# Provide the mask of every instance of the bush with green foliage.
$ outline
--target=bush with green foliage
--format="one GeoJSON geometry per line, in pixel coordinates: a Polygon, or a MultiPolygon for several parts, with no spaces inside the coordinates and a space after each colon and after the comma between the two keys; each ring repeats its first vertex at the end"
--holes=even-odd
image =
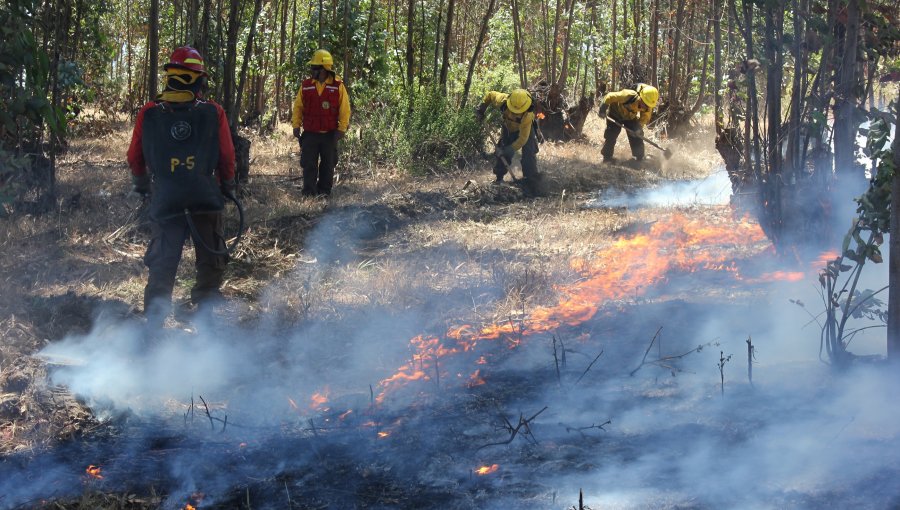
{"type": "Polygon", "coordinates": [[[360,133],[360,139],[352,141],[359,147],[353,147],[352,152],[374,164],[390,164],[409,169],[413,173],[440,173],[463,166],[481,151],[484,137],[483,129],[469,109],[460,110],[437,88],[422,89],[410,98],[402,89],[384,90],[381,101],[363,99],[355,103],[361,105],[354,113],[354,124],[364,126],[360,133]]]}

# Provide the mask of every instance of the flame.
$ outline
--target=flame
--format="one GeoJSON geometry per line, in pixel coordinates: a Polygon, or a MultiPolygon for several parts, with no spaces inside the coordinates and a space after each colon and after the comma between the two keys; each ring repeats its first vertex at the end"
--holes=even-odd
{"type": "Polygon", "coordinates": [[[311,403],[309,406],[310,409],[317,410],[321,411],[326,410],[325,405],[328,401],[328,390],[326,387],[322,392],[318,392],[313,394],[311,398],[311,403]]]}
{"type": "Polygon", "coordinates": [[[380,438],[386,438],[390,436],[391,432],[389,431],[379,431],[376,435],[380,438]]]}
{"type": "MultiPolygon", "coordinates": [[[[410,340],[409,345],[412,354],[409,362],[399,367],[394,374],[380,381],[381,391],[374,400],[380,405],[389,393],[414,381],[425,381],[440,377],[440,359],[470,352],[478,365],[488,364],[485,354],[476,352],[479,347],[501,339],[509,349],[516,347],[533,335],[553,331],[562,326],[577,326],[593,318],[606,303],[639,297],[658,283],[667,281],[671,275],[705,273],[720,274],[743,284],[777,280],[796,281],[804,276],[801,272],[776,271],[749,278],[742,275],[739,261],[774,251],[759,225],[746,216],[738,219],[727,213],[692,219],[676,211],[655,221],[643,231],[620,238],[587,257],[573,259],[569,265],[582,276],[577,283],[556,288],[559,298],[555,304],[534,308],[526,315],[483,326],[465,324],[449,327],[443,336],[419,335],[410,340]]],[[[465,381],[470,387],[483,384],[482,370],[478,369],[465,381]]]]}
{"type": "Polygon", "coordinates": [[[296,403],[292,398],[288,397],[288,401],[293,410],[299,410],[299,406],[296,403]]]}
{"type": "Polygon", "coordinates": [[[538,112],[536,116],[539,120],[543,120],[545,117],[544,113],[542,112],[538,112]]]}
{"type": "Polygon", "coordinates": [[[196,510],[196,508],[192,505],[189,503],[187,504],[186,504],[183,510],[196,510]]]}
{"type": "Polygon", "coordinates": [[[469,380],[467,384],[468,387],[472,387],[479,386],[485,384],[485,380],[480,376],[480,368],[470,375],[469,380]]]}
{"type": "Polygon", "coordinates": [[[496,472],[499,468],[499,464],[493,464],[489,466],[485,465],[475,469],[475,474],[482,476],[490,474],[496,472]]]}
{"type": "Polygon", "coordinates": [[[88,476],[92,478],[100,480],[104,478],[101,472],[101,466],[89,465],[85,471],[88,476]]]}
{"type": "Polygon", "coordinates": [[[347,417],[353,412],[352,409],[350,409],[343,413],[338,416],[339,421],[340,420],[344,420],[347,417]]]}

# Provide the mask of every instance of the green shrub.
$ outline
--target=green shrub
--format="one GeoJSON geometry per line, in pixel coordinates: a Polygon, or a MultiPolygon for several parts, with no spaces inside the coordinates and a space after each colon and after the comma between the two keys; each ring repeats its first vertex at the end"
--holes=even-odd
{"type": "Polygon", "coordinates": [[[374,164],[392,164],[416,173],[440,173],[463,166],[467,160],[480,152],[484,135],[482,129],[470,109],[459,109],[437,88],[428,88],[417,92],[412,98],[406,95],[402,89],[383,90],[380,102],[362,98],[358,100],[353,123],[362,126],[359,140],[352,142],[360,145],[351,149],[353,153],[374,164]]]}

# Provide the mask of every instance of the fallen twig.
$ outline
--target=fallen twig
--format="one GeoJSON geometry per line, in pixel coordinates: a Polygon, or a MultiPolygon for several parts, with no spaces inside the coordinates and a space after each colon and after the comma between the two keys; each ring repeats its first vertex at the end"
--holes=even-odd
{"type": "Polygon", "coordinates": [[[575,385],[577,385],[587,373],[603,353],[605,351],[601,350],[600,352],[588,366],[582,374],[575,383],[575,385]]]}
{"type": "Polygon", "coordinates": [[[213,422],[213,418],[210,412],[209,407],[205,400],[203,399],[202,395],[198,395],[205,408],[205,412],[209,420],[211,425],[211,429],[215,430],[215,426],[213,422]]]}
{"type": "Polygon", "coordinates": [[[505,441],[487,444],[480,447],[475,451],[492,446],[510,444],[515,438],[522,427],[525,427],[525,434],[530,435],[534,441],[534,436],[530,429],[530,422],[534,420],[539,415],[549,407],[546,406],[543,408],[528,419],[524,419],[522,414],[520,412],[519,423],[514,428],[510,421],[504,416],[502,416],[506,424],[505,427],[510,433],[509,439],[505,441]]]}

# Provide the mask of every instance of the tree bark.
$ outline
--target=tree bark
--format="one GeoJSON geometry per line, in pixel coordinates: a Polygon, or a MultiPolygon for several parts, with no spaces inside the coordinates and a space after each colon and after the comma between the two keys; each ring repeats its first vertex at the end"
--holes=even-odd
{"type": "Polygon", "coordinates": [[[447,13],[446,28],[444,36],[444,42],[439,80],[441,89],[446,94],[447,86],[447,82],[450,64],[450,51],[452,36],[452,30],[454,21],[454,12],[456,0],[448,0],[447,13]]]}
{"type": "Polygon", "coordinates": [[[855,161],[856,133],[859,124],[856,112],[858,100],[855,90],[858,79],[857,49],[858,45],[860,17],[860,6],[858,0],[849,0],[847,4],[847,21],[838,83],[836,89],[836,112],[834,126],[834,148],[836,169],[836,175],[839,180],[855,180],[864,178],[858,170],[858,166],[855,161]]]}
{"type": "Polygon", "coordinates": [[[478,38],[468,67],[467,76],[460,105],[460,108],[465,108],[470,90],[472,78],[475,66],[482,49],[483,44],[486,37],[490,20],[492,18],[496,4],[496,0],[490,0],[488,7],[482,22],[478,38]]]}
{"type": "Polygon", "coordinates": [[[566,83],[568,75],[568,59],[570,40],[571,29],[573,21],[574,9],[575,0],[569,0],[567,7],[567,15],[563,44],[562,43],[563,57],[559,77],[557,84],[560,91],[565,90],[566,83]]]}
{"type": "Polygon", "coordinates": [[[149,52],[148,61],[148,73],[147,88],[148,100],[154,100],[158,91],[158,74],[156,64],[158,62],[159,44],[159,0],[150,0],[149,20],[148,43],[149,52]]]}
{"type": "Polygon", "coordinates": [[[414,42],[415,18],[415,0],[408,0],[407,4],[408,8],[407,17],[407,31],[406,54],[406,85],[412,91],[415,74],[415,51],[414,42]]]}
{"type": "Polygon", "coordinates": [[[721,17],[722,11],[721,4],[722,0],[713,0],[714,47],[714,85],[715,103],[714,114],[716,133],[720,134],[724,126],[724,120],[722,108],[721,83],[722,85],[722,48],[721,17]]]}
{"type": "MultiPolygon", "coordinates": [[[[895,173],[891,188],[891,210],[889,244],[889,287],[888,310],[887,339],[887,353],[889,361],[893,363],[900,363],[900,178],[895,173]]],[[[895,110],[896,118],[894,136],[892,146],[894,169],[900,168],[900,93],[895,110]]]]}

